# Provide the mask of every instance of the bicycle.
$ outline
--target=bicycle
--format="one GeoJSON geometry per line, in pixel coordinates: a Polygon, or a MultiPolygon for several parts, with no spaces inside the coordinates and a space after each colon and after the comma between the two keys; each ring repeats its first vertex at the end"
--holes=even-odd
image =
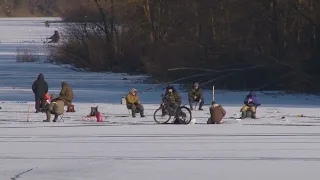
{"type": "Polygon", "coordinates": [[[190,123],[192,119],[192,115],[190,109],[184,105],[182,106],[177,107],[176,114],[175,116],[174,114],[174,110],[166,103],[164,103],[160,105],[160,106],[154,113],[154,119],[156,123],[161,124],[167,124],[170,120],[172,116],[174,116],[174,120],[178,118],[180,124],[188,124],[190,123]],[[160,120],[163,119],[163,121],[160,120]]]}

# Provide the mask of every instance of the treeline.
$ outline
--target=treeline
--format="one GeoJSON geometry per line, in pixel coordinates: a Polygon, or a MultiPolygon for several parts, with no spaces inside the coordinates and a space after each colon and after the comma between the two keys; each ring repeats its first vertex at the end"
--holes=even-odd
{"type": "Polygon", "coordinates": [[[0,16],[3,17],[33,17],[42,16],[40,17],[47,16],[60,16],[65,14],[71,9],[82,4],[84,4],[88,2],[84,0],[3,0],[1,1],[0,2],[0,16]]]}
{"type": "Polygon", "coordinates": [[[88,5],[74,8],[63,16],[67,22],[63,32],[65,39],[56,47],[51,49],[53,60],[58,63],[65,63],[73,65],[77,70],[146,73],[161,81],[169,81],[176,80],[180,83],[198,81],[203,85],[211,86],[213,84],[217,87],[234,90],[254,89],[261,90],[283,90],[297,92],[320,92],[320,85],[317,81],[320,77],[320,26],[320,1],[311,0],[182,0],[90,0],[88,5]]]}

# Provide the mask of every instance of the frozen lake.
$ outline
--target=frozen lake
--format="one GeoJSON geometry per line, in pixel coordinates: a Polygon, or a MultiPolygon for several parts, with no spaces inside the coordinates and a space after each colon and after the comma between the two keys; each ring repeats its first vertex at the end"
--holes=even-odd
{"type": "MultiPolygon", "coordinates": [[[[225,119],[226,124],[218,125],[206,125],[209,106],[204,107],[205,111],[194,111],[193,116],[199,124],[191,125],[156,125],[153,120],[153,113],[160,103],[160,95],[163,91],[163,86],[146,91],[156,85],[140,83],[144,76],[128,76],[124,74],[75,72],[55,65],[42,63],[16,63],[16,48],[27,46],[29,41],[34,41],[37,47],[44,49],[43,41],[62,25],[53,23],[49,28],[44,26],[45,20],[54,20],[50,18],[6,18],[0,20],[0,73],[1,77],[0,98],[0,146],[0,179],[23,180],[78,180],[87,179],[134,180],[157,180],[170,179],[181,180],[208,179],[235,180],[263,180],[278,179],[285,180],[318,179],[317,167],[320,163],[320,135],[319,131],[320,113],[318,108],[320,101],[317,96],[305,95],[282,95],[272,96],[258,93],[263,106],[258,109],[259,120],[249,120],[235,121],[234,118],[239,117],[239,112],[246,92],[215,91],[215,99],[224,106],[227,112],[225,119]],[[46,115],[34,113],[33,95],[31,89],[32,83],[40,72],[44,73],[45,77],[49,84],[49,93],[59,93],[61,80],[65,80],[75,89],[75,113],[65,113],[64,122],[54,123],[42,123],[46,115]],[[125,106],[120,104],[120,99],[133,87],[137,88],[146,110],[146,118],[130,118],[125,106]],[[90,111],[90,107],[98,105],[104,119],[104,123],[98,123],[93,119],[84,118],[90,111]],[[30,121],[26,122],[28,107],[31,107],[30,121]],[[297,117],[302,114],[307,117],[297,117]],[[122,80],[125,76],[129,80],[122,80]]],[[[206,103],[210,103],[212,95],[209,91],[205,91],[206,103]]],[[[186,103],[186,93],[179,89],[186,103]]]]}

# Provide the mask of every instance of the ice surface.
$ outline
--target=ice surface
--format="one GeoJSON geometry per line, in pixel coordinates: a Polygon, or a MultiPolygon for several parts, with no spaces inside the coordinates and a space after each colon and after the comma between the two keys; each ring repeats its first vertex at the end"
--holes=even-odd
{"type": "MultiPolygon", "coordinates": [[[[319,107],[320,102],[318,96],[304,95],[273,95],[258,94],[263,106],[258,108],[258,116],[262,119],[236,121],[246,92],[215,91],[215,99],[225,107],[227,114],[224,120],[226,124],[216,125],[205,125],[206,120],[209,116],[209,106],[205,104],[204,111],[193,111],[193,116],[199,124],[191,125],[155,125],[152,115],[159,104],[162,87],[144,91],[157,85],[140,83],[144,76],[128,76],[124,74],[75,72],[51,64],[39,63],[15,63],[16,47],[28,46],[23,41],[35,41],[38,47],[43,48],[43,40],[60,27],[56,22],[47,29],[44,25],[44,20],[55,20],[48,18],[6,18],[0,20],[0,104],[1,108],[0,113],[0,179],[23,180],[63,180],[96,179],[125,180],[195,180],[219,179],[224,180],[264,180],[277,179],[286,180],[317,179],[320,158],[319,107]],[[74,89],[76,95],[75,104],[76,113],[65,113],[64,122],[54,123],[43,123],[46,114],[35,114],[31,85],[40,71],[44,73],[49,85],[50,93],[59,93],[61,80],[66,80],[74,89]],[[133,87],[137,88],[141,99],[145,106],[147,118],[130,118],[129,113],[125,106],[120,104],[120,99],[133,87]],[[93,119],[85,118],[92,106],[98,106],[104,118],[104,123],[98,123],[93,119]],[[27,123],[28,109],[30,109],[30,119],[27,123]],[[302,114],[307,117],[296,117],[302,114]]],[[[212,97],[211,91],[205,91],[206,102],[209,103],[212,97]]],[[[182,92],[185,104],[186,102],[186,93],[182,92]]]]}

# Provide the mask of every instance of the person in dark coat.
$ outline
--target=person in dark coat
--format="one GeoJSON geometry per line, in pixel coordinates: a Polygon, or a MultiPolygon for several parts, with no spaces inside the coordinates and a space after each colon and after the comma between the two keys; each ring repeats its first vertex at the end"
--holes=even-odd
{"type": "Polygon", "coordinates": [[[56,30],[55,30],[53,35],[49,38],[47,38],[52,40],[47,43],[56,43],[60,40],[60,36],[58,31],[56,30]]]}
{"type": "Polygon", "coordinates": [[[241,110],[242,114],[241,118],[243,119],[247,118],[247,116],[246,112],[249,111],[251,112],[251,118],[256,118],[256,111],[257,107],[261,105],[259,102],[259,101],[256,95],[252,90],[246,97],[244,101],[244,105],[242,109],[241,110]]]}
{"type": "Polygon", "coordinates": [[[35,96],[36,109],[36,113],[40,112],[40,111],[44,112],[45,110],[45,104],[46,100],[45,97],[48,92],[48,84],[44,79],[44,75],[41,73],[40,73],[37,78],[37,80],[35,80],[32,86],[32,89],[35,96]],[[41,106],[41,110],[40,108],[41,106]],[[40,103],[41,102],[43,103],[40,103]]]}
{"type": "Polygon", "coordinates": [[[199,105],[199,109],[197,110],[203,110],[202,107],[204,105],[204,101],[203,92],[202,88],[200,88],[198,83],[194,83],[194,88],[189,91],[188,93],[188,97],[190,108],[192,111],[193,109],[192,103],[193,104],[195,102],[200,103],[199,105]]]}

